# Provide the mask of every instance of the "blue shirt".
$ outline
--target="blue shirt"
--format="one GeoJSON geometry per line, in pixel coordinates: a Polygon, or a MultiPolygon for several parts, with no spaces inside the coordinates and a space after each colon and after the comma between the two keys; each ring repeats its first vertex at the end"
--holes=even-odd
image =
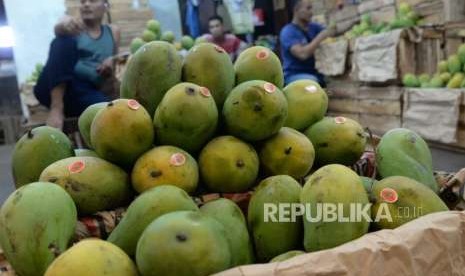
{"type": "Polygon", "coordinates": [[[321,25],[313,22],[308,25],[306,32],[295,24],[291,23],[287,24],[281,31],[280,36],[281,50],[281,54],[283,61],[283,66],[285,78],[286,76],[302,73],[313,74],[319,76],[320,75],[315,68],[315,60],[313,56],[305,60],[300,60],[293,55],[290,50],[292,46],[299,44],[304,45],[309,43],[325,28],[321,25]]]}

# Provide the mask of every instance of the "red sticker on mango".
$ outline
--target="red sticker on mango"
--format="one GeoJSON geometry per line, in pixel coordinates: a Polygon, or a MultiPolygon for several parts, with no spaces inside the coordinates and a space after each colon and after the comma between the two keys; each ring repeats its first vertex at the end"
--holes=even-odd
{"type": "Polygon", "coordinates": [[[186,158],[184,154],[180,153],[176,153],[172,155],[170,159],[170,164],[174,166],[181,166],[186,162],[186,158]]]}
{"type": "Polygon", "coordinates": [[[342,124],[346,122],[348,120],[344,117],[336,117],[334,120],[336,124],[342,124]]]}
{"type": "Polygon", "coordinates": [[[275,92],[276,90],[276,86],[274,84],[270,83],[265,83],[263,87],[266,92],[271,94],[275,92]]]}
{"type": "Polygon", "coordinates": [[[140,107],[140,103],[139,105],[138,101],[134,100],[131,99],[130,101],[129,99],[127,104],[130,109],[135,110],[139,109],[140,107]]]}
{"type": "Polygon", "coordinates": [[[257,52],[256,57],[257,59],[262,60],[267,59],[269,56],[270,55],[268,50],[260,50],[262,51],[257,52]]]}
{"type": "Polygon", "coordinates": [[[389,203],[393,203],[397,202],[398,198],[398,196],[397,192],[393,189],[389,188],[385,188],[381,190],[380,195],[381,199],[385,202],[389,203]]]}
{"type": "Polygon", "coordinates": [[[201,87],[200,90],[201,95],[203,95],[205,97],[211,97],[211,93],[209,89],[206,87],[201,87]]]}
{"type": "Polygon", "coordinates": [[[80,160],[75,162],[74,162],[68,166],[68,171],[71,173],[78,173],[82,172],[85,168],[85,164],[84,161],[80,160]]]}

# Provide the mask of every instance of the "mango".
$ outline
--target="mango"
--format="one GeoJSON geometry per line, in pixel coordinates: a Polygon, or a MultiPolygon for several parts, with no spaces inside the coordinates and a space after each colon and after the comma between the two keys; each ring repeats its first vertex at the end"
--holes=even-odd
{"type": "Polygon", "coordinates": [[[351,119],[343,117],[326,117],[308,128],[304,133],[310,140],[315,148],[316,156],[316,163],[320,166],[328,164],[334,164],[353,165],[362,155],[365,149],[366,143],[366,137],[363,129],[359,123],[351,119]]]}
{"type": "Polygon", "coordinates": [[[465,79],[465,74],[460,72],[455,74],[454,74],[452,78],[447,85],[447,88],[452,89],[456,89],[460,88],[462,83],[465,79]]]}
{"type": "Polygon", "coordinates": [[[165,93],[173,86],[181,81],[182,65],[182,61],[174,46],[169,43],[161,41],[157,41],[144,44],[131,58],[128,62],[121,83],[120,96],[123,98],[134,99],[140,102],[152,117],[159,103],[162,99],[165,93]]]}
{"type": "Polygon", "coordinates": [[[440,88],[444,87],[444,84],[441,77],[439,76],[435,76],[431,79],[430,86],[431,84],[431,88],[440,88]]]}
{"type": "Polygon", "coordinates": [[[173,43],[175,40],[175,36],[173,32],[171,31],[166,31],[164,32],[163,32],[160,39],[163,41],[170,42],[168,43],[173,43]]]}
{"type": "Polygon", "coordinates": [[[194,83],[200,86],[207,87],[215,100],[218,109],[221,109],[226,98],[229,93],[233,88],[235,83],[235,73],[233,64],[228,54],[220,47],[211,43],[202,43],[192,48],[185,57],[182,71],[184,81],[194,83]]]}
{"type": "Polygon", "coordinates": [[[87,146],[87,147],[92,148],[90,133],[91,131],[91,125],[93,121],[93,120],[98,112],[108,105],[107,101],[102,103],[98,103],[91,105],[85,109],[81,115],[79,117],[78,121],[78,125],[79,131],[84,140],[84,141],[87,146]]]}
{"type": "Polygon", "coordinates": [[[79,242],[66,251],[53,262],[47,270],[44,276],[83,276],[81,275],[92,276],[108,275],[117,276],[137,276],[138,272],[136,267],[132,260],[120,249],[116,246],[106,241],[95,239],[86,239],[79,242]]]}
{"type": "Polygon", "coordinates": [[[179,148],[171,146],[158,146],[147,152],[138,159],[131,173],[132,185],[137,192],[141,193],[153,187],[166,184],[177,186],[189,193],[193,193],[197,188],[199,176],[197,162],[190,154],[179,148]]]}
{"type": "Polygon", "coordinates": [[[190,50],[194,45],[195,42],[193,38],[187,35],[186,35],[181,38],[181,44],[182,48],[186,50],[190,50]]]}
{"type": "Polygon", "coordinates": [[[224,227],[214,219],[207,216],[200,212],[186,211],[179,211],[166,214],[153,221],[144,231],[138,242],[136,253],[136,262],[142,276],[162,275],[167,276],[204,276],[213,274],[228,269],[231,265],[231,253],[225,231],[224,227]]]}
{"type": "Polygon", "coordinates": [[[452,75],[450,73],[446,72],[445,73],[441,73],[440,76],[441,80],[442,78],[443,83],[447,84],[450,80],[452,77],[452,75]]]}
{"type": "Polygon", "coordinates": [[[262,168],[269,175],[289,175],[297,180],[301,179],[308,174],[313,164],[315,157],[315,151],[313,146],[309,139],[303,134],[291,128],[283,127],[276,135],[263,142],[263,144],[259,154],[262,168]]]}
{"type": "Polygon", "coordinates": [[[460,60],[462,64],[465,64],[465,44],[462,44],[459,48],[457,53],[460,60]]]}
{"type": "Polygon", "coordinates": [[[287,117],[288,111],[287,102],[285,97],[279,88],[272,84],[264,81],[257,80],[242,83],[233,89],[226,100],[223,109],[223,115],[227,130],[230,134],[247,141],[256,141],[263,140],[272,136],[278,132],[284,124],[287,117]]]}
{"type": "Polygon", "coordinates": [[[157,34],[153,32],[150,30],[144,30],[142,35],[142,39],[143,41],[148,43],[149,42],[155,41],[157,38],[157,34]]]}
{"type": "Polygon", "coordinates": [[[433,168],[431,152],[426,142],[416,133],[408,129],[398,128],[389,131],[383,136],[376,149],[376,162],[378,167],[378,171],[382,178],[393,176],[403,176],[411,178],[427,186],[435,192],[438,192],[438,185],[433,174],[433,168]]]}
{"type": "Polygon", "coordinates": [[[293,250],[279,255],[273,258],[270,262],[270,263],[277,262],[282,262],[292,258],[296,256],[302,255],[306,253],[306,252],[299,250],[293,250]]]}
{"type": "Polygon", "coordinates": [[[310,215],[307,208],[304,220],[304,246],[307,252],[322,250],[332,248],[361,237],[368,232],[370,221],[370,213],[368,208],[368,217],[361,216],[357,218],[353,211],[353,206],[360,205],[364,209],[368,206],[369,202],[368,196],[358,175],[350,169],[344,166],[336,164],[332,164],[321,168],[311,175],[304,186],[301,195],[301,203],[310,206],[310,215]],[[326,204],[332,204],[335,206],[336,220],[324,220],[326,207],[322,207],[326,204]],[[339,217],[342,213],[343,217],[339,217]]]}
{"type": "Polygon", "coordinates": [[[448,68],[449,72],[453,75],[457,73],[461,72],[462,68],[462,64],[458,55],[453,55],[448,58],[448,68]]]}
{"type": "Polygon", "coordinates": [[[160,22],[154,19],[150,19],[152,20],[147,21],[146,26],[146,28],[156,34],[159,34],[161,30],[161,26],[160,22]]]}
{"type": "Polygon", "coordinates": [[[129,178],[125,171],[118,167],[102,159],[95,157],[71,157],[56,162],[47,167],[40,176],[40,180],[57,184],[67,191],[74,201],[80,215],[89,215],[99,211],[110,210],[115,208],[124,206],[132,196],[130,187],[129,178]]]}
{"type": "Polygon", "coordinates": [[[318,83],[310,80],[300,80],[293,82],[286,86],[283,91],[288,103],[288,115],[284,125],[298,130],[304,130],[310,126],[323,118],[327,111],[328,107],[328,96],[318,83]]]}
{"type": "Polygon", "coordinates": [[[448,211],[448,208],[438,195],[424,185],[410,178],[401,176],[391,176],[384,179],[374,184],[373,189],[373,194],[375,201],[372,207],[372,218],[376,227],[382,229],[393,229],[417,218],[435,212],[448,211]]]}
{"type": "Polygon", "coordinates": [[[302,221],[301,217],[297,217],[293,222],[289,216],[288,221],[279,221],[279,214],[277,214],[280,204],[288,204],[299,203],[299,199],[302,188],[299,183],[289,176],[283,175],[265,178],[257,187],[250,200],[248,208],[248,225],[253,237],[255,251],[258,262],[268,262],[273,258],[283,253],[293,250],[301,248],[302,240],[302,221]]]}
{"type": "Polygon", "coordinates": [[[130,256],[134,256],[136,251],[137,242],[145,228],[155,219],[167,213],[178,211],[197,211],[198,207],[185,191],[177,187],[170,185],[162,185],[148,190],[136,198],[129,206],[124,217],[111,233],[107,240],[116,245],[124,251],[130,256]]]}
{"type": "Polygon", "coordinates": [[[179,147],[193,154],[197,153],[214,135],[218,121],[218,111],[213,98],[208,88],[203,87],[190,83],[180,83],[171,88],[160,103],[155,113],[153,122],[156,134],[156,142],[160,145],[170,145],[179,147]]]}
{"type": "Polygon", "coordinates": [[[69,139],[65,134],[58,129],[46,126],[42,126],[30,130],[19,139],[14,148],[12,155],[12,172],[16,189],[27,184],[38,181],[41,173],[45,168],[56,161],[73,156],[74,154],[71,141],[69,139]]]}
{"type": "Polygon", "coordinates": [[[420,87],[420,85],[421,85],[419,81],[416,77],[415,75],[411,74],[405,74],[403,78],[403,82],[402,82],[405,87],[413,88],[414,87],[420,87]]]}
{"type": "Polygon", "coordinates": [[[102,158],[125,168],[131,168],[138,157],[152,147],[154,139],[154,131],[151,118],[143,106],[141,106],[136,100],[118,99],[107,104],[105,108],[98,112],[93,121],[91,127],[91,140],[94,148],[98,155],[102,158]]]}
{"type": "Polygon", "coordinates": [[[245,192],[253,186],[258,175],[259,169],[259,158],[254,148],[250,145],[232,136],[222,136],[214,139],[207,144],[201,152],[198,158],[201,177],[202,181],[210,191],[214,192],[233,193],[245,192]]]}
{"type": "Polygon", "coordinates": [[[75,149],[74,152],[76,157],[82,157],[87,156],[94,157],[98,157],[97,153],[95,151],[87,149],[75,149]]]}
{"type": "Polygon", "coordinates": [[[129,49],[130,47],[130,51],[132,55],[133,54],[143,46],[146,42],[141,38],[137,37],[132,40],[129,49]]]}
{"type": "Polygon", "coordinates": [[[431,77],[429,76],[431,75],[424,73],[426,74],[421,74],[418,78],[418,79],[420,83],[420,84],[427,83],[429,82],[431,77]]]}
{"type": "Polygon", "coordinates": [[[284,79],[282,66],[278,57],[268,48],[261,46],[254,46],[247,49],[240,54],[234,64],[234,68],[236,73],[236,79],[237,85],[247,81],[256,80],[261,80],[272,83],[279,88],[282,89],[284,85],[284,79]]]}
{"type": "Polygon", "coordinates": [[[35,182],[20,188],[11,194],[5,202],[0,210],[0,246],[3,250],[7,260],[12,266],[18,275],[29,276],[42,275],[58,254],[65,251],[74,234],[74,230],[77,222],[77,211],[72,199],[63,189],[51,183],[39,182],[35,182]]]}
{"type": "Polygon", "coordinates": [[[437,71],[440,73],[445,73],[447,72],[448,74],[448,62],[445,60],[443,60],[439,62],[437,67],[437,71]]]}
{"type": "Polygon", "coordinates": [[[223,225],[224,229],[228,229],[225,234],[228,241],[231,252],[231,266],[234,267],[253,263],[254,259],[252,241],[249,235],[245,218],[241,210],[232,200],[222,198],[208,202],[200,208],[201,213],[213,218],[223,225]]]}

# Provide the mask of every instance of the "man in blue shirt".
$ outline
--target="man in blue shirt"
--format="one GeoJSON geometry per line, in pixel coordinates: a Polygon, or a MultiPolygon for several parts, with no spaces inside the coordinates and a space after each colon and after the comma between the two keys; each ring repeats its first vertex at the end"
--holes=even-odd
{"type": "Polygon", "coordinates": [[[321,42],[335,33],[335,25],[325,30],[324,27],[311,21],[312,15],[312,3],[308,0],[297,0],[294,5],[293,10],[293,17],[292,22],[288,24],[282,29],[280,34],[281,54],[283,61],[283,66],[286,85],[294,81],[302,79],[307,79],[316,81],[321,84],[325,83],[323,77],[315,68],[314,52],[319,46],[321,42]]]}

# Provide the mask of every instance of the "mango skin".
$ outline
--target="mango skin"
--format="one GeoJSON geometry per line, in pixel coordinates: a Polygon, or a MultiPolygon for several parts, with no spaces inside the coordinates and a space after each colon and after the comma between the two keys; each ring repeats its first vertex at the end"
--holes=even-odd
{"type": "Polygon", "coordinates": [[[136,110],[130,108],[128,99],[118,99],[107,104],[107,106],[97,113],[93,121],[91,127],[91,140],[96,153],[102,158],[125,168],[131,168],[138,157],[152,147],[154,140],[154,132],[151,117],[147,111],[141,106],[136,110]]]}
{"type": "Polygon", "coordinates": [[[193,193],[197,188],[199,177],[199,170],[196,160],[189,154],[185,151],[179,148],[171,146],[158,146],[147,152],[138,159],[131,173],[132,185],[137,192],[141,193],[155,186],[170,184],[178,187],[184,190],[188,193],[193,193]],[[185,158],[185,163],[179,166],[174,165],[171,163],[171,159],[174,154],[182,154],[185,158]]]}
{"type": "Polygon", "coordinates": [[[265,141],[260,151],[260,156],[261,164],[265,171],[270,175],[288,175],[298,180],[306,176],[309,172],[313,164],[315,157],[315,151],[313,146],[309,139],[303,134],[291,128],[283,127],[276,135],[265,141]]]}
{"type": "Polygon", "coordinates": [[[234,64],[234,68],[236,73],[236,83],[239,84],[247,81],[256,80],[263,80],[272,83],[282,90],[284,83],[284,77],[281,63],[278,57],[268,48],[261,46],[253,46],[243,51],[238,57],[234,64]],[[269,56],[262,59],[257,57],[261,52],[269,56]]]}
{"type": "Polygon", "coordinates": [[[108,103],[106,102],[101,102],[103,103],[98,103],[91,105],[85,109],[81,115],[79,117],[78,121],[78,125],[79,131],[82,136],[87,147],[92,148],[91,137],[90,135],[92,122],[98,112],[105,107],[108,103]]]}
{"type": "Polygon", "coordinates": [[[75,149],[74,152],[76,157],[86,157],[84,156],[91,157],[99,157],[95,151],[87,149],[75,149]]]}
{"type": "Polygon", "coordinates": [[[47,270],[44,276],[79,276],[83,275],[94,276],[106,275],[123,276],[137,276],[138,272],[136,267],[132,260],[120,249],[116,246],[106,241],[95,239],[86,239],[79,242],[66,251],[53,262],[47,270]]]}
{"type": "Polygon", "coordinates": [[[160,103],[155,113],[153,122],[155,130],[157,134],[156,139],[157,144],[162,145],[170,145],[179,147],[193,154],[197,153],[214,135],[218,121],[218,111],[212,95],[206,96],[202,93],[202,88],[196,84],[188,83],[180,83],[171,88],[160,103]]]}
{"type": "Polygon", "coordinates": [[[228,96],[223,107],[223,115],[228,133],[245,141],[253,142],[266,139],[276,134],[283,125],[287,117],[288,110],[286,98],[278,88],[264,81],[256,80],[242,83],[234,88],[228,96]],[[266,87],[271,88],[272,94],[266,91],[266,87]]]}
{"type": "Polygon", "coordinates": [[[254,148],[250,145],[232,136],[222,136],[214,139],[207,144],[201,152],[199,158],[199,165],[202,181],[212,192],[217,192],[234,193],[245,192],[253,186],[258,175],[259,169],[259,158],[254,148]]]}
{"type": "Polygon", "coordinates": [[[131,58],[127,65],[121,84],[120,94],[121,98],[135,99],[141,103],[152,117],[158,105],[167,91],[172,87],[181,81],[182,69],[182,61],[174,46],[168,42],[160,41],[154,41],[143,45],[131,58]]]}
{"type": "Polygon", "coordinates": [[[29,276],[42,275],[50,264],[56,257],[55,253],[60,253],[65,251],[74,234],[77,221],[77,213],[76,208],[72,199],[63,189],[51,183],[41,182],[35,182],[20,188],[11,194],[3,205],[0,211],[0,246],[3,250],[7,260],[12,266],[18,275],[29,276]]]}
{"type": "Polygon", "coordinates": [[[253,263],[254,257],[252,241],[249,235],[245,218],[240,208],[232,200],[221,198],[216,200],[208,202],[199,209],[204,214],[213,218],[223,225],[228,231],[225,232],[231,251],[232,262],[230,266],[234,267],[253,263]]]}
{"type": "Polygon", "coordinates": [[[401,128],[397,128],[387,132],[381,139],[376,150],[376,159],[378,171],[382,178],[386,178],[392,176],[403,176],[411,178],[427,186],[435,192],[438,192],[438,185],[433,174],[433,166],[431,152],[426,142],[416,133],[410,130],[401,128]]]}
{"type": "Polygon", "coordinates": [[[302,255],[307,253],[305,251],[297,250],[294,250],[287,252],[277,256],[273,258],[270,262],[270,263],[275,262],[282,262],[292,258],[296,256],[302,255]]]}
{"type": "Polygon", "coordinates": [[[324,118],[328,108],[328,96],[318,83],[310,80],[299,80],[291,83],[284,88],[283,92],[286,97],[288,104],[288,115],[285,124],[286,127],[293,128],[297,130],[302,131],[324,118]]]}
{"type": "MultiPolygon", "coordinates": [[[[322,167],[312,174],[305,184],[301,193],[300,200],[302,204],[309,204],[310,210],[311,218],[318,218],[317,213],[317,204],[322,203],[339,204],[343,204],[343,217],[348,218],[351,216],[350,211],[350,204],[361,204],[365,206],[369,203],[369,199],[359,176],[350,169],[344,166],[335,164],[322,167]]],[[[361,217],[361,221],[343,222],[326,222],[321,219],[315,222],[313,222],[307,219],[308,213],[304,219],[304,247],[307,252],[317,251],[332,248],[361,237],[368,232],[370,224],[369,218],[361,217]]]]}
{"type": "Polygon", "coordinates": [[[38,181],[41,173],[47,166],[59,160],[74,156],[72,144],[68,137],[58,129],[46,126],[42,126],[33,129],[23,135],[15,145],[12,155],[12,172],[16,188],[20,187],[27,184],[38,181]]]}
{"type": "Polygon", "coordinates": [[[225,236],[225,230],[221,224],[215,220],[199,212],[187,211],[179,211],[166,214],[153,221],[144,231],[137,245],[136,258],[137,265],[142,276],[154,276],[158,275],[171,276],[199,276],[210,275],[230,268],[231,264],[231,254],[228,242],[225,236]]]}
{"type": "MultiPolygon", "coordinates": [[[[281,203],[299,203],[299,199],[302,188],[292,177],[283,175],[267,177],[259,184],[250,200],[248,210],[248,225],[253,237],[254,245],[257,261],[262,262],[267,262],[276,256],[291,250],[300,249],[302,246],[302,222],[301,217],[298,217],[295,222],[276,222],[270,217],[268,222],[265,222],[264,211],[264,203],[276,204],[276,206],[281,203]]],[[[275,219],[279,219],[278,213],[275,219]]]]}
{"type": "Polygon", "coordinates": [[[115,208],[124,206],[132,196],[128,175],[125,171],[115,165],[97,157],[70,157],[56,162],[47,167],[40,176],[40,180],[57,184],[67,191],[73,199],[80,215],[89,215],[99,211],[110,210],[115,208]],[[77,162],[83,162],[85,167],[81,172],[72,173],[68,168],[77,162]]]}
{"type": "Polygon", "coordinates": [[[129,206],[124,217],[111,233],[107,240],[116,245],[124,251],[130,256],[135,256],[137,243],[144,229],[155,219],[167,213],[177,211],[198,211],[198,207],[185,191],[177,187],[170,185],[162,185],[151,189],[138,196],[129,206]]]}
{"type": "Polygon", "coordinates": [[[374,184],[372,193],[375,200],[372,209],[372,220],[373,218],[375,228],[382,229],[393,229],[398,227],[421,216],[436,212],[448,211],[448,208],[438,195],[424,185],[415,180],[401,176],[391,176],[393,177],[388,177],[374,184]],[[393,203],[388,203],[379,195],[384,188],[389,188],[395,190],[398,196],[398,200],[393,203]],[[386,204],[392,219],[392,222],[388,218],[377,221],[375,219],[377,214],[378,214],[381,203],[386,204]]]}
{"type": "Polygon", "coordinates": [[[233,64],[228,54],[221,48],[211,43],[203,43],[193,47],[188,53],[184,59],[183,70],[183,81],[194,83],[200,86],[207,87],[210,91],[215,100],[218,109],[221,109],[226,98],[229,93],[233,88],[235,84],[235,73],[233,64]]]}

